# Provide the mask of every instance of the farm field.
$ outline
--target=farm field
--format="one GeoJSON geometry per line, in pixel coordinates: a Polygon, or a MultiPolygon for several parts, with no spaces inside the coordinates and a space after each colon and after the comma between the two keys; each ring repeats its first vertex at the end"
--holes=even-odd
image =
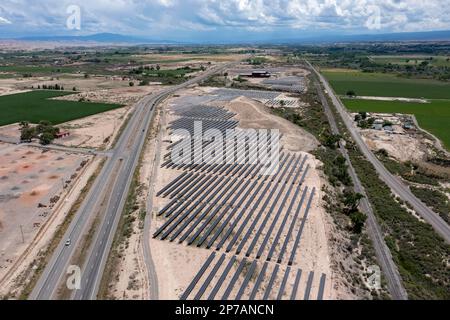
{"type": "Polygon", "coordinates": [[[0,72],[5,72],[28,73],[45,74],[49,73],[72,73],[76,71],[76,68],[71,67],[51,66],[26,65],[7,65],[5,66],[0,66],[0,72]]]}
{"type": "Polygon", "coordinates": [[[8,95],[0,97],[0,126],[6,125],[23,121],[28,121],[32,123],[37,123],[42,120],[49,120],[54,124],[58,124],[85,117],[117,108],[122,106],[117,104],[111,104],[54,100],[50,99],[56,97],[73,94],[73,92],[47,91],[34,91],[23,93],[8,95]]]}
{"type": "Polygon", "coordinates": [[[343,99],[344,103],[349,110],[357,112],[362,111],[381,113],[391,113],[414,114],[421,127],[430,132],[440,139],[446,147],[446,148],[450,150],[450,130],[449,126],[450,120],[450,100],[431,100],[430,103],[417,103],[393,101],[359,100],[361,99],[343,99]]]}
{"type": "Polygon", "coordinates": [[[362,96],[404,97],[409,98],[444,99],[450,99],[450,84],[436,80],[418,79],[413,79],[401,78],[391,74],[373,73],[366,73],[358,71],[354,71],[337,69],[325,69],[321,71],[339,95],[345,95],[347,91],[351,90],[355,91],[357,95],[362,96]]]}
{"type": "Polygon", "coordinates": [[[381,64],[390,64],[388,63],[399,65],[418,65],[425,61],[429,62],[432,66],[450,66],[450,62],[449,57],[445,56],[438,56],[416,55],[403,55],[399,56],[391,55],[383,55],[381,56],[370,56],[370,58],[373,62],[381,64]]]}

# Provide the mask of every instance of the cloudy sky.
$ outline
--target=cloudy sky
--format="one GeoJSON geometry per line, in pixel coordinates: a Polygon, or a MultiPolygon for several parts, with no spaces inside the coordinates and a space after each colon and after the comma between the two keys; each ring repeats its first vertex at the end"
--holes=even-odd
{"type": "Polygon", "coordinates": [[[82,35],[105,32],[142,36],[155,39],[204,41],[258,40],[280,38],[290,39],[307,35],[334,34],[357,34],[414,31],[450,30],[450,0],[145,0],[47,0],[43,1],[23,0],[0,0],[0,38],[41,35],[82,35]],[[74,17],[73,5],[80,7],[80,30],[74,29],[74,19],[70,20],[72,28],[68,28],[67,20],[74,17]]]}

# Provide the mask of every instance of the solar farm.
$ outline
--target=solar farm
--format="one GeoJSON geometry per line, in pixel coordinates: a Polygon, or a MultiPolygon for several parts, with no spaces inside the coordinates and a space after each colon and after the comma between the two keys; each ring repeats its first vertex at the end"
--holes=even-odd
{"type": "MultiPolygon", "coordinates": [[[[242,144],[237,140],[246,134],[240,130],[238,121],[234,120],[236,114],[223,107],[203,104],[176,104],[171,106],[166,135],[176,134],[176,141],[167,139],[167,150],[161,156],[159,173],[163,182],[155,195],[158,206],[157,217],[152,235],[153,240],[184,248],[188,248],[208,256],[177,295],[181,299],[260,299],[264,300],[277,299],[324,299],[329,277],[327,268],[314,268],[318,262],[304,256],[317,254],[313,248],[302,250],[307,237],[311,232],[310,219],[318,219],[315,215],[320,195],[320,186],[313,182],[311,174],[314,167],[314,158],[305,152],[291,152],[280,147],[280,152],[277,156],[278,166],[272,167],[263,162],[249,162],[261,148],[273,149],[273,138],[269,134],[266,140],[257,144],[250,143],[251,136],[244,137],[242,144]],[[235,158],[234,162],[211,163],[194,161],[194,154],[179,155],[180,162],[173,162],[172,151],[179,144],[189,144],[192,150],[201,149],[204,155],[222,150],[224,157],[231,152],[235,158]],[[209,129],[215,129],[223,133],[230,129],[236,129],[234,140],[190,139],[196,135],[194,121],[202,121],[202,134],[209,129]],[[184,131],[185,135],[178,133],[184,131]]],[[[275,99],[279,93],[273,92],[217,89],[212,94],[231,98],[243,95],[257,99],[275,99]]]]}
{"type": "MultiPolygon", "coordinates": [[[[299,107],[299,99],[294,97],[288,97],[284,92],[278,91],[249,90],[234,89],[224,88],[219,88],[211,93],[216,97],[215,100],[220,101],[231,101],[240,97],[244,97],[258,101],[264,104],[269,107],[299,107]]],[[[286,88],[286,86],[281,86],[276,89],[279,90],[283,90],[289,92],[295,92],[292,90],[298,90],[293,87],[286,88]]],[[[275,86],[270,86],[274,89],[275,89],[275,86]]]]}
{"type": "Polygon", "coordinates": [[[305,79],[304,77],[292,76],[288,76],[290,77],[285,77],[274,79],[268,79],[263,81],[262,83],[268,85],[271,89],[276,90],[297,93],[303,93],[306,89],[306,84],[305,79]]]}

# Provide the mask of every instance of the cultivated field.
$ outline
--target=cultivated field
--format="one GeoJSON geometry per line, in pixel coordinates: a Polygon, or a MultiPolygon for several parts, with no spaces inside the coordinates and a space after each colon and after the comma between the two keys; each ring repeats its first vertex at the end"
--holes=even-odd
{"type": "Polygon", "coordinates": [[[321,72],[325,75],[336,92],[341,95],[345,95],[350,90],[355,91],[357,95],[362,96],[404,97],[411,98],[446,99],[450,99],[450,84],[434,80],[401,78],[391,74],[373,73],[366,73],[355,71],[326,69],[321,72]]]}
{"type": "Polygon", "coordinates": [[[46,91],[34,91],[9,95],[0,97],[0,126],[15,123],[22,121],[28,121],[32,123],[37,123],[42,120],[49,120],[54,124],[58,124],[114,109],[120,107],[120,105],[114,104],[92,103],[55,100],[51,100],[51,98],[72,94],[72,92],[46,91]]]}
{"type": "Polygon", "coordinates": [[[370,56],[371,61],[381,64],[385,64],[408,65],[419,65],[425,61],[434,66],[450,66],[450,57],[446,56],[438,56],[416,55],[383,55],[379,56],[370,56]]]}

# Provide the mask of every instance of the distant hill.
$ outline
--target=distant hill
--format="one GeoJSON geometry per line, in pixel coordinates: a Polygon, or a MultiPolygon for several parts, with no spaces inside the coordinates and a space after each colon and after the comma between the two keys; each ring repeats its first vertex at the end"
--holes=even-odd
{"type": "Polygon", "coordinates": [[[277,43],[325,43],[348,42],[384,42],[407,41],[450,41],[450,29],[445,31],[414,32],[395,33],[375,34],[343,35],[330,34],[318,35],[304,36],[293,39],[280,39],[272,42],[277,43]]]}
{"type": "Polygon", "coordinates": [[[67,42],[87,43],[85,42],[116,44],[170,44],[174,45],[179,44],[250,44],[301,44],[308,43],[312,44],[323,43],[367,42],[384,42],[407,41],[450,41],[450,30],[444,31],[414,32],[395,33],[373,34],[345,35],[327,32],[322,34],[303,32],[301,36],[291,38],[263,39],[254,40],[248,39],[240,39],[232,41],[223,41],[219,39],[211,41],[202,41],[186,39],[182,42],[178,42],[169,40],[158,40],[135,36],[129,36],[111,33],[101,33],[89,35],[77,36],[33,36],[17,38],[13,40],[30,41],[67,42]]]}
{"type": "Polygon", "coordinates": [[[29,41],[47,41],[54,42],[52,41],[61,42],[87,42],[110,43],[121,43],[144,44],[175,44],[176,42],[169,41],[165,40],[156,40],[124,35],[117,34],[111,33],[100,33],[96,34],[81,36],[37,36],[23,37],[17,38],[14,40],[29,41]]]}

